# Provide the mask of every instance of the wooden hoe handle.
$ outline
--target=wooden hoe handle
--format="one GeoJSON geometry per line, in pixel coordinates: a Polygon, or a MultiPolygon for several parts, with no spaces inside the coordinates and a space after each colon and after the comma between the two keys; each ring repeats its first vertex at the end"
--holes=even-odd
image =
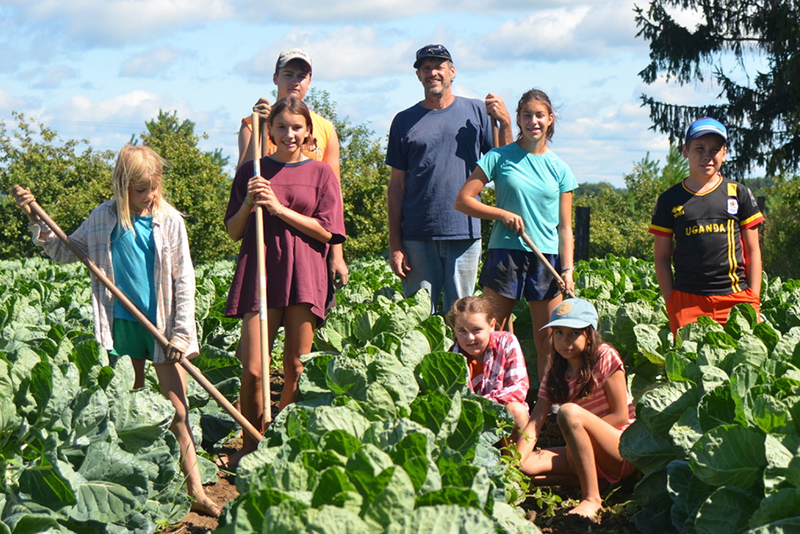
{"type": "MultiPolygon", "coordinates": [[[[91,272],[145,328],[166,351],[169,341],[135,306],[82,250],[77,247],[35,200],[28,205],[33,213],[38,216],[69,249],[80,260],[86,265],[91,272]]],[[[222,408],[256,441],[261,441],[262,435],[215,387],[188,359],[182,358],[179,362],[185,369],[222,408]]],[[[12,189],[16,192],[22,188],[16,184],[12,189]]]]}
{"type": "MultiPolygon", "coordinates": [[[[262,386],[263,420],[264,426],[272,421],[270,385],[270,368],[267,290],[267,280],[264,233],[264,207],[256,205],[256,237],[259,315],[260,333],[261,379],[262,386]]],[[[252,139],[251,146],[254,163],[254,176],[260,175],[260,165],[261,151],[259,146],[261,141],[259,128],[260,122],[258,113],[254,112],[251,117],[252,131],[252,139]]]]}

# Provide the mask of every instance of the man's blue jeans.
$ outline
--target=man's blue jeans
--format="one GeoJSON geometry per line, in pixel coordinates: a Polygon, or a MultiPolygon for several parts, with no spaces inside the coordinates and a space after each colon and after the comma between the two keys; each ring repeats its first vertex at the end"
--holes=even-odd
{"type": "Polygon", "coordinates": [[[403,281],[404,296],[409,297],[421,289],[426,289],[432,297],[432,314],[436,312],[441,293],[445,292],[442,313],[448,312],[457,299],[474,294],[478,267],[481,253],[481,240],[465,239],[463,240],[439,240],[435,241],[403,240],[402,244],[407,261],[411,269],[403,281]]]}

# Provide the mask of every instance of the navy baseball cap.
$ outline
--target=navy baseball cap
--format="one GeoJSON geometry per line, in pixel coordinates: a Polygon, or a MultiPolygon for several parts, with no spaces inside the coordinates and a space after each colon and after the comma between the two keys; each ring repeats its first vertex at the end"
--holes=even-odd
{"type": "Polygon", "coordinates": [[[598,315],[596,310],[593,305],[584,299],[576,298],[572,298],[563,301],[555,308],[551,315],[550,322],[541,329],[552,327],[561,326],[577,329],[582,329],[591,326],[596,330],[598,325],[598,315]]]}
{"type": "Polygon", "coordinates": [[[706,117],[694,121],[687,130],[686,141],[687,142],[707,134],[715,134],[721,136],[727,144],[727,129],[721,122],[713,118],[706,117]]]}
{"type": "Polygon", "coordinates": [[[421,62],[425,59],[432,58],[443,59],[452,62],[452,58],[448,50],[442,44],[430,44],[423,47],[416,52],[416,60],[413,66],[416,70],[418,68],[421,62]]]}

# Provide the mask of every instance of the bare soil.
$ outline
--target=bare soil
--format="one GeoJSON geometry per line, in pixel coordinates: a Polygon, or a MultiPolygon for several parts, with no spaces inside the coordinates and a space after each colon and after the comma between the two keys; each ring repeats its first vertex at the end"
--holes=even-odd
{"type": "MultiPolygon", "coordinates": [[[[576,487],[559,487],[545,488],[561,498],[561,503],[550,507],[546,501],[540,507],[536,498],[530,497],[520,505],[526,512],[529,520],[535,523],[544,534],[576,534],[597,533],[620,534],[639,534],[638,530],[630,520],[634,486],[640,475],[636,474],[618,485],[611,486],[604,491],[604,508],[595,521],[570,515],[566,513],[580,501],[580,489],[576,487]]],[[[162,531],[167,534],[201,534],[213,531],[218,525],[217,519],[191,511],[182,521],[173,525],[162,531]]],[[[206,486],[207,495],[221,506],[238,496],[234,474],[221,469],[216,482],[206,486]]],[[[539,441],[540,446],[547,447],[565,444],[555,424],[545,426],[539,441]]],[[[273,415],[278,414],[278,403],[283,386],[283,374],[273,370],[271,378],[273,415]]],[[[233,453],[241,447],[241,438],[230,442],[222,451],[223,455],[233,453]]]]}

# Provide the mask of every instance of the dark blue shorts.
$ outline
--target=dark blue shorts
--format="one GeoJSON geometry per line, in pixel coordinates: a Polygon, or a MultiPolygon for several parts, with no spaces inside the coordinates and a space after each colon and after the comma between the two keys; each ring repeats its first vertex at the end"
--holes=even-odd
{"type": "Polygon", "coordinates": [[[113,325],[113,333],[114,349],[108,352],[115,356],[128,356],[133,359],[144,359],[152,361],[155,348],[155,340],[145,327],[135,321],[131,321],[123,319],[115,319],[113,325]]]}
{"type": "MultiPolygon", "coordinates": [[[[491,289],[502,296],[516,300],[536,301],[549,300],[557,296],[560,291],[556,280],[534,253],[521,250],[507,249],[488,249],[479,282],[482,287],[491,289]]],[[[558,254],[542,254],[558,272],[560,269],[560,262],[558,254]]]]}

